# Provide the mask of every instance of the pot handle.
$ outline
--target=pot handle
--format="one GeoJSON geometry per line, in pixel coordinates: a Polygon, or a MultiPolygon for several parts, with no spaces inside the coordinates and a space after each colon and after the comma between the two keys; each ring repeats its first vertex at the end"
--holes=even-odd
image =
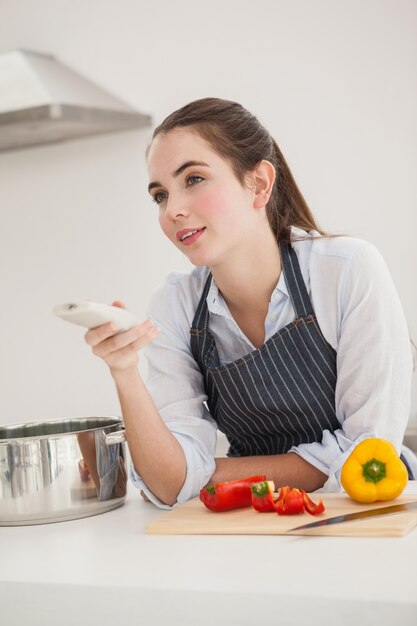
{"type": "Polygon", "coordinates": [[[105,434],[105,442],[107,446],[113,445],[125,442],[126,440],[125,435],[125,431],[124,429],[111,433],[105,434]]]}

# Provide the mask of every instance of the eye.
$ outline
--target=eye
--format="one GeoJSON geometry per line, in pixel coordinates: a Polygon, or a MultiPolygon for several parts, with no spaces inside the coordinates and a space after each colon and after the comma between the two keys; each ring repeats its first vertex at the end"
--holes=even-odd
{"type": "Polygon", "coordinates": [[[164,192],[157,192],[156,194],[152,196],[152,201],[156,203],[156,204],[160,204],[163,200],[165,198],[159,199],[159,196],[164,195],[164,192]]]}
{"type": "MultiPolygon", "coordinates": [[[[199,179],[199,181],[196,182],[198,182],[201,180],[205,180],[200,176],[196,175],[191,175],[186,178],[187,186],[190,186],[190,181],[194,179],[199,179]]],[[[197,183],[191,183],[191,187],[192,186],[197,183]]]]}
{"type": "MultiPolygon", "coordinates": [[[[204,179],[201,176],[197,175],[190,175],[185,179],[186,183],[186,187],[193,186],[204,179]],[[192,182],[192,181],[196,181],[197,182],[192,182]]],[[[152,201],[159,205],[162,202],[166,199],[166,195],[165,192],[157,192],[152,197],[152,201]]]]}

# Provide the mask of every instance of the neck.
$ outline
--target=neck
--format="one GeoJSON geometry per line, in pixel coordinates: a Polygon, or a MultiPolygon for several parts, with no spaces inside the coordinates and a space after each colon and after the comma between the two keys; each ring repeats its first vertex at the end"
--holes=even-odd
{"type": "Polygon", "coordinates": [[[215,281],[230,310],[235,312],[266,313],[272,293],[275,288],[281,273],[281,265],[278,244],[272,232],[269,227],[263,237],[253,237],[240,248],[232,251],[224,261],[217,266],[210,268],[215,281]]]}

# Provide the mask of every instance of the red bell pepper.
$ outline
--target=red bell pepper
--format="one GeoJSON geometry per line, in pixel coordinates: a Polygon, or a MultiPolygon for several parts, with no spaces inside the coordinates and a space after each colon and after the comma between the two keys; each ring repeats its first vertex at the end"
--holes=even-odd
{"type": "Polygon", "coordinates": [[[252,485],[251,489],[252,505],[254,509],[260,512],[272,512],[276,511],[276,506],[274,493],[275,489],[274,481],[263,481],[252,485]]]}
{"type": "Polygon", "coordinates": [[[266,475],[258,475],[241,479],[205,486],[200,492],[199,498],[207,508],[213,511],[224,511],[251,506],[251,488],[254,483],[258,483],[266,480],[266,475]]]}
{"type": "Polygon", "coordinates": [[[303,496],[300,490],[294,488],[290,490],[289,487],[282,489],[288,489],[288,491],[285,491],[283,495],[278,498],[276,505],[277,513],[281,515],[289,515],[296,514],[304,512],[304,507],[303,496]]]}
{"type": "Polygon", "coordinates": [[[313,502],[304,490],[302,490],[302,495],[303,499],[304,507],[310,514],[315,515],[322,513],[325,509],[323,502],[321,499],[317,502],[317,504],[313,502]]]}

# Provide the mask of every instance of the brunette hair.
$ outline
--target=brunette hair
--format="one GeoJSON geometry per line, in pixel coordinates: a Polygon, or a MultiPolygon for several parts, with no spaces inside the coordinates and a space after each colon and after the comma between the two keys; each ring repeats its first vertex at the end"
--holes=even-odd
{"type": "MultiPolygon", "coordinates": [[[[266,207],[267,216],[272,230],[278,242],[290,242],[290,226],[296,226],[306,231],[315,230],[324,236],[328,235],[318,227],[311,211],[297,185],[278,145],[257,118],[237,102],[211,97],[207,97],[192,102],[171,113],[153,132],[152,140],[159,134],[165,134],[178,127],[190,127],[190,130],[208,142],[216,153],[228,162],[240,183],[244,186],[247,172],[254,169],[265,159],[272,163],[276,172],[276,176],[271,194],[266,207]]],[[[151,143],[145,152],[148,158],[151,143]]]]}

